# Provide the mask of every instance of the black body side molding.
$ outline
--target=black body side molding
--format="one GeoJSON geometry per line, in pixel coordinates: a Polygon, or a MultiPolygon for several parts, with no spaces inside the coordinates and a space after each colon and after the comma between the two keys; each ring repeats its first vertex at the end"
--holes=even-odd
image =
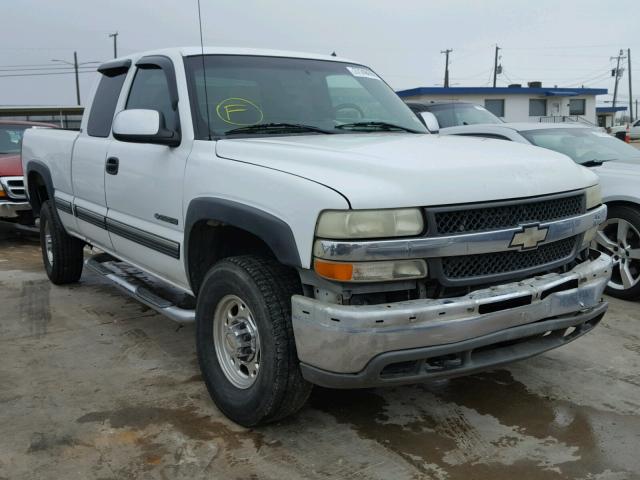
{"type": "Polygon", "coordinates": [[[289,225],[282,220],[264,211],[239,203],[224,199],[208,198],[195,198],[190,202],[187,212],[185,223],[185,237],[184,244],[186,268],[188,273],[188,249],[191,231],[196,223],[203,220],[214,220],[249,232],[261,239],[266,243],[281,263],[294,267],[301,267],[301,262],[293,233],[289,225]]]}

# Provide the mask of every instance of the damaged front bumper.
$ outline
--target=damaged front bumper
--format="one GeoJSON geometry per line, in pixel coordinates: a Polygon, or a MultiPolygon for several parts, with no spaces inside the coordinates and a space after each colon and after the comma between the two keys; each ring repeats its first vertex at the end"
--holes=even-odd
{"type": "Polygon", "coordinates": [[[293,296],[292,301],[292,318],[297,350],[303,374],[311,383],[334,388],[351,388],[419,382],[428,379],[463,375],[529,357],[569,342],[593,328],[606,312],[607,303],[602,301],[602,294],[611,274],[612,262],[609,256],[601,255],[597,258],[580,264],[567,273],[554,273],[475,291],[463,297],[440,299],[424,299],[376,305],[356,306],[331,304],[303,296],[293,296]]]}

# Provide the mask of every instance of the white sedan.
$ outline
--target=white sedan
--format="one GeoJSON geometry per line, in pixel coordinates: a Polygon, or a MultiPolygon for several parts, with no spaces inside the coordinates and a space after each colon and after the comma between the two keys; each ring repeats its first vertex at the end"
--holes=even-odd
{"type": "Polygon", "coordinates": [[[606,252],[614,258],[615,264],[613,275],[606,292],[614,296],[626,299],[640,299],[640,151],[629,145],[599,130],[582,125],[568,124],[524,123],[504,123],[502,124],[481,124],[452,127],[440,130],[441,135],[460,135],[505,140],[529,144],[553,150],[568,155],[576,162],[591,169],[599,176],[603,197],[609,208],[607,220],[597,237],[597,249],[606,252]]]}

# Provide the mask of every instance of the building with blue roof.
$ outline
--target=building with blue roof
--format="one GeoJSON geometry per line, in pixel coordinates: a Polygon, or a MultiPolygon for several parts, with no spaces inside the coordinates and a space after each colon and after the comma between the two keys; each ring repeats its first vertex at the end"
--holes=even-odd
{"type": "Polygon", "coordinates": [[[457,101],[474,103],[483,106],[502,119],[508,122],[549,122],[580,121],[595,125],[602,120],[596,113],[596,96],[608,94],[608,89],[592,88],[570,88],[544,87],[538,82],[531,82],[527,88],[517,85],[506,87],[421,87],[398,91],[398,95],[407,102],[425,103],[457,101]]]}

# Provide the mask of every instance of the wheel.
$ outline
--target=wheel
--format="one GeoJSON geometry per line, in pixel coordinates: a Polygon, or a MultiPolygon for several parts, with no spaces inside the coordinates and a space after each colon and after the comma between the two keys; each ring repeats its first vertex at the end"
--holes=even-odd
{"type": "Polygon", "coordinates": [[[81,276],[83,267],[83,254],[84,242],[67,234],[63,227],[51,200],[47,200],[42,204],[40,216],[40,241],[44,265],[48,277],[52,283],[59,285],[77,282],[81,276]]]}
{"type": "Polygon", "coordinates": [[[199,364],[207,388],[214,402],[223,413],[238,424],[248,427],[276,421],[294,413],[306,402],[312,386],[302,378],[296,351],[291,320],[291,295],[301,292],[301,284],[296,272],[270,258],[250,255],[227,258],[217,263],[206,275],[199,293],[196,308],[196,339],[199,364]]]}
{"type": "Polygon", "coordinates": [[[612,296],[624,299],[635,299],[640,298],[640,211],[636,208],[625,206],[613,206],[609,210],[607,219],[596,236],[595,243],[595,248],[613,257],[614,263],[611,279],[605,291],[612,296]]]}

